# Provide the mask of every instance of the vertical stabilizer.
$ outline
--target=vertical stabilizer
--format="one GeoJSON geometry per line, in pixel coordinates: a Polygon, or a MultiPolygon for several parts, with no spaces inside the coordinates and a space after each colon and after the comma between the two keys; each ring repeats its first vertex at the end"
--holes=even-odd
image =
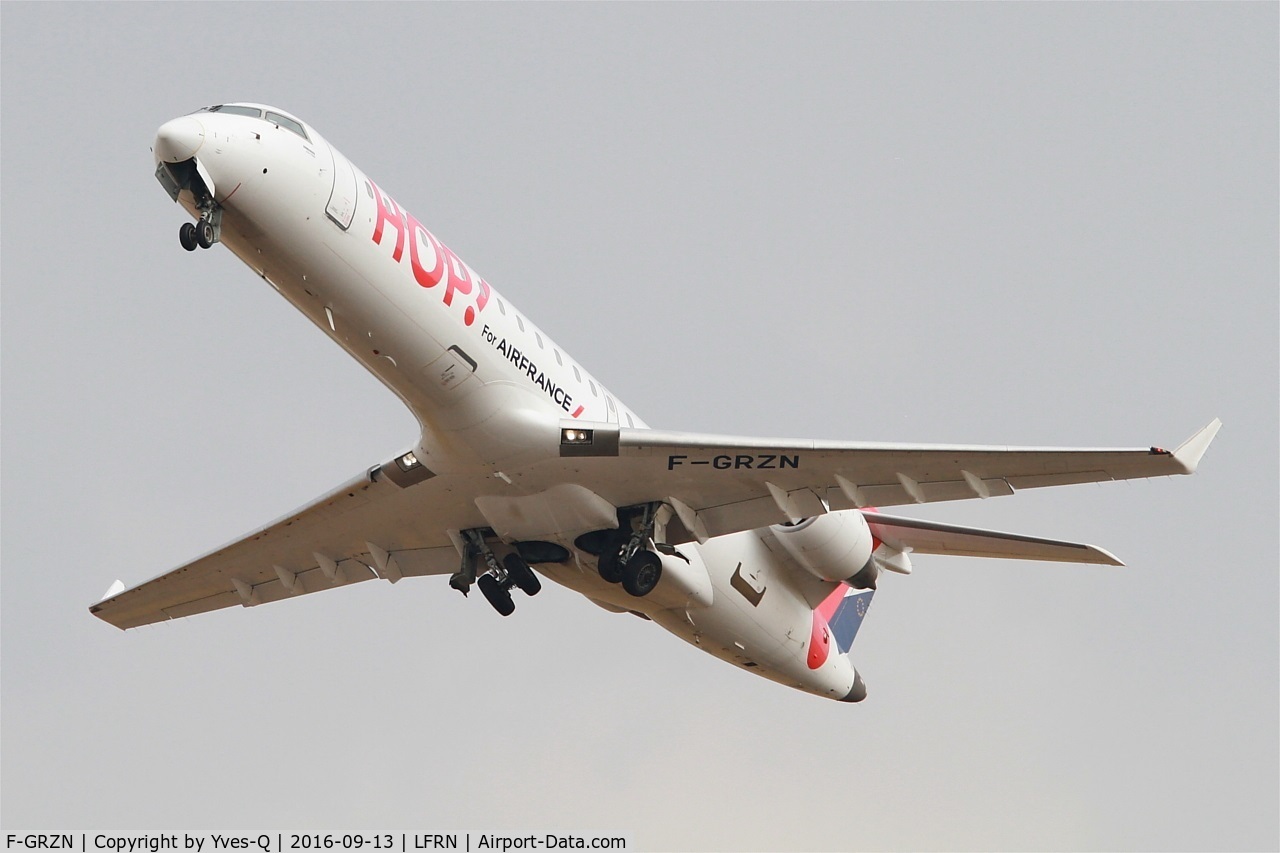
{"type": "Polygon", "coordinates": [[[839,653],[846,654],[850,650],[876,591],[872,589],[855,589],[842,584],[834,589],[816,610],[815,619],[824,620],[836,642],[839,653]]]}
{"type": "Polygon", "coordinates": [[[857,590],[850,588],[838,605],[829,620],[829,626],[841,653],[848,653],[854,641],[874,595],[875,590],[857,590]]]}

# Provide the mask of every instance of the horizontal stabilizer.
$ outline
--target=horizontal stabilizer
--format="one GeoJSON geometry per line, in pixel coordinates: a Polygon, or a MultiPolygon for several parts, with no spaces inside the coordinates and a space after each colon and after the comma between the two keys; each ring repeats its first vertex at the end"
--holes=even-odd
{"type": "Polygon", "coordinates": [[[911,518],[892,516],[873,511],[864,511],[864,515],[873,534],[881,541],[895,548],[912,552],[993,558],[1020,559],[1121,566],[1125,565],[1111,553],[1095,546],[989,530],[951,525],[911,518]]]}

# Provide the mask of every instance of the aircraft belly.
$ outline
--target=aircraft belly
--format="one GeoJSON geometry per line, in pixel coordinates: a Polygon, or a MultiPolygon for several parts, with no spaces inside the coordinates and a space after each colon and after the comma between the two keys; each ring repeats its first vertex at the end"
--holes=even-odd
{"type": "Polygon", "coordinates": [[[765,582],[764,593],[754,607],[730,586],[737,561],[724,565],[725,557],[753,556],[760,539],[753,531],[700,545],[681,545],[680,550],[706,561],[714,586],[714,599],[709,607],[663,605],[657,591],[644,598],[631,597],[618,585],[605,582],[597,574],[594,559],[579,552],[565,564],[537,565],[538,571],[551,580],[580,593],[598,605],[613,612],[641,614],[684,641],[736,667],[784,685],[830,698],[845,697],[853,685],[853,669],[845,655],[830,654],[817,669],[809,667],[807,654],[813,628],[813,611],[800,594],[774,576],[765,582]]]}
{"type": "Polygon", "coordinates": [[[852,685],[853,671],[846,656],[828,653],[817,668],[810,667],[809,648],[813,639],[814,611],[789,573],[781,569],[756,530],[715,538],[700,546],[714,582],[717,606],[708,613],[698,615],[705,623],[706,632],[728,641],[722,644],[729,656],[722,658],[740,664],[744,651],[757,656],[762,667],[770,670],[761,674],[781,683],[826,696],[844,696],[852,685]]]}

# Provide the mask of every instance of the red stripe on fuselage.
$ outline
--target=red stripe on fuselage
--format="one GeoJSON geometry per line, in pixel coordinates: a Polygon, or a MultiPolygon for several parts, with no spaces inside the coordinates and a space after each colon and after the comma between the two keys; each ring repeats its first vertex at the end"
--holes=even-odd
{"type": "Polygon", "coordinates": [[[812,614],[811,636],[807,656],[807,665],[812,670],[821,667],[829,657],[833,641],[829,628],[829,621],[842,601],[848,589],[844,584],[839,584],[833,590],[812,614]]]}
{"type": "Polygon", "coordinates": [[[842,583],[835,587],[826,599],[824,599],[815,612],[821,615],[825,623],[829,622],[849,588],[842,583]]]}
{"type": "Polygon", "coordinates": [[[807,656],[807,664],[810,669],[815,670],[822,666],[828,659],[832,643],[832,638],[829,630],[827,621],[817,610],[812,613],[812,625],[810,641],[807,656]]]}

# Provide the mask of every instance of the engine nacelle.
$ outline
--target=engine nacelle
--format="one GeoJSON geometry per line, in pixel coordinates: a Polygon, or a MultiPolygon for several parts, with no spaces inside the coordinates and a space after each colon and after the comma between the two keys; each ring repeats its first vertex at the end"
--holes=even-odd
{"type": "Polygon", "coordinates": [[[778,542],[803,568],[819,578],[829,581],[842,581],[857,589],[875,589],[879,568],[871,556],[876,543],[862,513],[856,510],[846,510],[808,518],[792,525],[776,525],[770,528],[778,542]]]}

